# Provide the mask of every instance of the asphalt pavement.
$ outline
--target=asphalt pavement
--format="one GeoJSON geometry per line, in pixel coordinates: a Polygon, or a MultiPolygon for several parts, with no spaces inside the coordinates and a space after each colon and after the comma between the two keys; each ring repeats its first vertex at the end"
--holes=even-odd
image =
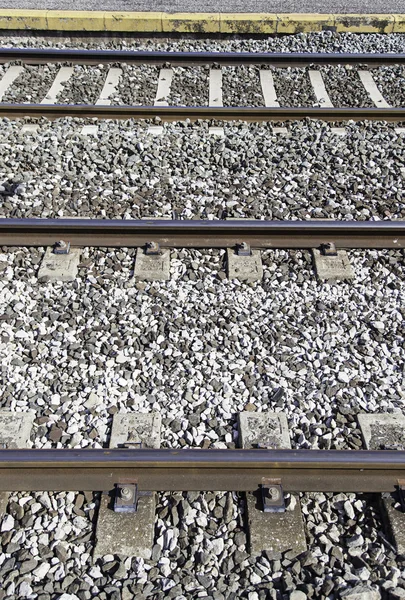
{"type": "Polygon", "coordinates": [[[216,12],[289,13],[359,13],[363,14],[372,13],[405,13],[405,0],[247,0],[243,1],[239,0],[206,0],[203,4],[194,0],[102,0],[70,0],[68,4],[63,0],[0,0],[0,9],[73,10],[106,11],[142,11],[187,12],[216,12]]]}

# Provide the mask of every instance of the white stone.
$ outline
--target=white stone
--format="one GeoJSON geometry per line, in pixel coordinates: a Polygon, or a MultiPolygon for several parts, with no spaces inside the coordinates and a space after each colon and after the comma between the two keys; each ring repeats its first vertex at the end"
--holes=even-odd
{"type": "Polygon", "coordinates": [[[42,506],[39,502],[34,502],[30,507],[31,512],[34,514],[35,514],[41,510],[42,506]]]}
{"type": "Polygon", "coordinates": [[[33,575],[39,579],[43,579],[51,568],[50,564],[46,562],[42,562],[37,568],[33,570],[33,575]]]}
{"type": "Polygon", "coordinates": [[[351,502],[350,501],[346,501],[344,504],[344,509],[348,517],[353,520],[355,517],[355,513],[351,502]]]}
{"type": "Polygon", "coordinates": [[[12,516],[8,514],[6,514],[3,519],[1,526],[1,532],[11,531],[14,527],[14,520],[12,516]]]}
{"type": "Polygon", "coordinates": [[[89,395],[88,399],[86,400],[84,404],[86,408],[91,409],[98,405],[100,403],[100,399],[99,398],[95,392],[91,392],[89,395]]]}
{"type": "Polygon", "coordinates": [[[90,569],[89,574],[91,578],[96,579],[103,577],[103,575],[99,567],[98,566],[94,566],[90,569]]]}
{"type": "Polygon", "coordinates": [[[250,581],[253,585],[257,585],[257,584],[261,583],[262,579],[257,573],[253,572],[250,576],[250,581]]]}
{"type": "Polygon", "coordinates": [[[305,600],[307,599],[307,595],[303,592],[300,590],[294,590],[290,595],[289,600],[305,600]]]}
{"type": "Polygon", "coordinates": [[[29,597],[32,593],[33,590],[27,581],[23,581],[20,585],[18,589],[19,595],[19,597],[24,598],[29,597]]]}
{"type": "Polygon", "coordinates": [[[217,538],[213,540],[212,541],[212,552],[218,556],[219,555],[223,552],[224,546],[224,542],[223,538],[217,538]]]}
{"type": "Polygon", "coordinates": [[[82,530],[83,529],[85,529],[89,524],[88,520],[81,516],[76,516],[73,520],[73,522],[74,526],[82,530]]]}

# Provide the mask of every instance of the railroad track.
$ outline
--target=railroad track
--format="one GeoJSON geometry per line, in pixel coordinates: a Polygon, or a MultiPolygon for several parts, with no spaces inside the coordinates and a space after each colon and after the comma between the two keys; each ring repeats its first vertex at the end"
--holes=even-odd
{"type": "MultiPolygon", "coordinates": [[[[218,490],[249,493],[280,484],[287,495],[302,492],[309,547],[324,554],[312,564],[301,547],[303,572],[326,582],[339,571],[336,561],[327,573],[316,569],[329,559],[329,532],[334,546],[345,548],[345,532],[336,540],[336,525],[367,541],[348,539],[344,560],[352,561],[353,581],[365,581],[364,564],[370,564],[370,584],[388,581],[388,573],[378,571],[379,565],[366,558],[366,548],[372,546],[393,561],[393,546],[384,538],[373,500],[350,493],[394,494],[388,502],[400,524],[405,461],[402,440],[396,423],[387,450],[363,450],[353,414],[356,398],[365,411],[389,410],[395,416],[402,411],[399,374],[402,357],[401,319],[394,309],[402,294],[396,278],[403,260],[405,226],[403,221],[323,221],[199,220],[61,219],[0,219],[1,263],[8,261],[15,273],[2,281],[6,309],[1,318],[7,406],[37,413],[34,449],[0,448],[0,490],[12,492],[9,512],[20,527],[21,510],[27,510],[20,529],[25,530],[31,506],[48,500],[53,509],[63,496],[53,493],[64,491],[86,492],[85,512],[81,511],[80,494],[75,495],[75,515],[83,519],[95,509],[88,492],[127,490],[126,484],[137,486],[139,504],[149,499],[143,493],[218,490]],[[196,249],[234,248],[244,243],[252,249],[274,249],[263,288],[225,284],[209,272],[206,281],[137,285],[125,279],[133,263],[133,247],[144,248],[152,241],[164,249],[189,249],[178,254],[198,267],[204,257],[196,249]],[[288,417],[296,449],[265,447],[231,449],[235,438],[234,416],[249,399],[248,410],[259,408],[258,416],[288,405],[281,395],[268,393],[281,378],[289,396],[288,417]],[[72,284],[41,287],[34,276],[41,253],[31,246],[52,246],[64,239],[74,248],[97,247],[101,273],[107,263],[106,279],[82,272],[72,284]],[[306,252],[283,253],[283,249],[315,249],[332,243],[337,249],[389,249],[393,252],[357,252],[360,276],[356,284],[316,289],[308,274],[306,252]],[[111,418],[133,414],[138,408],[149,417],[156,409],[165,417],[164,448],[142,448],[106,446],[111,418]],[[314,510],[308,492],[318,492],[321,506],[334,502],[333,520],[314,510]],[[372,514],[377,535],[369,541],[366,534],[372,514]],[[339,328],[346,332],[348,351],[338,341],[339,328]],[[376,283],[364,284],[362,276],[376,272],[376,283]],[[314,543],[311,532],[319,527],[321,533],[314,543]],[[188,314],[188,301],[196,308],[188,314]],[[119,283],[113,278],[123,270],[119,283]]],[[[167,65],[167,53],[87,53],[72,51],[1,51],[0,60],[15,67],[56,64],[53,75],[74,64],[95,68],[104,63],[99,88],[103,89],[123,60],[132,67],[156,66],[150,107],[102,106],[106,100],[114,102],[114,94],[99,93],[98,106],[43,104],[0,107],[7,116],[64,116],[68,108],[73,116],[125,118],[159,116],[164,120],[203,118],[216,119],[277,120],[313,116],[334,121],[347,118],[401,120],[404,108],[358,107],[306,107],[155,106],[162,69],[172,69],[174,88],[178,69],[195,69],[196,54],[183,54],[167,65]]],[[[219,72],[233,65],[253,65],[260,84],[260,71],[273,74],[276,93],[278,72],[299,68],[311,84],[310,72],[331,64],[351,65],[360,84],[356,65],[373,75],[381,66],[403,65],[403,55],[314,55],[289,56],[259,55],[255,66],[250,55],[198,55],[215,99],[219,72]]],[[[198,517],[183,514],[183,500],[161,494],[155,526],[153,509],[148,543],[163,548],[163,586],[177,568],[178,548],[163,520],[167,518],[184,534],[190,518],[190,527],[180,544],[189,552],[182,576],[187,576],[197,556],[193,538],[198,517]]],[[[198,531],[206,531],[208,554],[212,538],[243,537],[242,510],[230,493],[209,517],[209,527],[198,521],[198,531]]],[[[281,563],[269,553],[258,558],[240,558],[282,574],[277,598],[285,594],[283,575],[291,570],[287,552],[281,563]]],[[[79,551],[91,553],[94,537],[103,540],[106,494],[102,494],[98,526],[89,522],[79,551]]],[[[129,526],[119,524],[103,548],[108,562],[129,526]]],[[[5,519],[1,538],[7,553],[16,555],[13,545],[22,531],[13,532],[5,519]]],[[[92,593],[106,584],[101,575],[94,575],[92,593]]],[[[55,80],[41,90],[41,101],[49,96],[55,80]]],[[[256,600],[257,575],[254,571],[250,594],[256,600]]],[[[327,597],[321,582],[311,596],[327,597]]],[[[132,595],[143,593],[128,579],[132,595]]],[[[216,564],[226,564],[227,546],[216,564]]],[[[203,492],[194,502],[204,506],[206,496],[203,492]]],[[[76,582],[63,582],[74,595],[76,582]]],[[[132,572],[141,572],[140,562],[132,563],[132,572]]],[[[229,73],[222,78],[224,96],[229,73]]],[[[158,583],[153,593],[165,595],[158,583]]],[[[163,102],[171,103],[168,88],[163,102]]],[[[256,89],[265,104],[263,88],[256,89]]],[[[385,424],[372,426],[384,432],[385,424]]],[[[215,262],[217,255],[206,253],[215,262]]],[[[152,559],[160,569],[155,553],[152,559]]]]}
{"type": "MultiPolygon", "coordinates": [[[[405,120],[405,107],[396,105],[397,99],[390,103],[390,84],[381,91],[372,74],[380,68],[403,67],[405,60],[405,54],[388,54],[244,53],[112,51],[28,49],[0,49],[0,64],[13,63],[4,72],[0,85],[0,116],[12,118],[27,117],[43,117],[54,119],[66,116],[103,119],[156,118],[166,121],[209,119],[214,120],[281,121],[310,118],[336,122],[351,120],[380,120],[398,122],[405,120]],[[64,100],[64,91],[74,84],[75,74],[74,65],[87,68],[114,65],[106,69],[94,79],[90,72],[90,86],[96,84],[99,94],[95,102],[86,105],[79,99],[73,103],[64,100]],[[31,103],[29,84],[25,92],[17,89],[24,86],[24,66],[40,70],[43,64],[59,66],[54,73],[54,78],[41,88],[37,103],[31,103]],[[356,70],[346,72],[350,77],[347,106],[335,106],[328,91],[328,73],[321,69],[343,68],[356,70]],[[289,73],[291,69],[301,69],[300,82],[307,90],[308,106],[294,106],[294,89],[290,90],[290,97],[280,101],[278,94],[285,73],[289,73]],[[184,105],[176,106],[176,93],[173,100],[172,86],[183,87],[185,73],[191,69],[200,69],[206,93],[202,94],[188,83],[184,105]],[[237,105],[229,104],[227,88],[229,86],[247,87],[254,104],[245,99],[237,105]],[[131,96],[130,86],[145,86],[142,97],[150,100],[148,105],[137,102],[125,106],[125,97],[131,96]],[[136,69],[156,69],[148,73],[140,85],[136,80],[136,69]],[[362,99],[354,98],[350,107],[350,89],[351,85],[362,99]],[[122,63],[135,71],[131,79],[122,67],[122,63]],[[254,69],[244,73],[242,80],[238,83],[238,69],[254,69]],[[23,99],[18,103],[12,101],[13,95],[23,99]],[[223,78],[223,69],[228,69],[225,82],[223,78]],[[179,77],[178,67],[184,70],[179,77]]],[[[341,87],[345,86],[345,70],[337,72],[341,87]]]]}
{"type": "Polygon", "coordinates": [[[121,481],[136,482],[140,491],[254,491],[260,487],[265,478],[279,479],[285,492],[340,492],[395,493],[405,479],[405,451],[373,450],[278,450],[256,449],[239,450],[193,449],[117,449],[99,450],[0,449],[0,491],[98,491],[114,489],[114,485],[121,481]]]}
{"type": "Polygon", "coordinates": [[[152,220],[64,219],[0,219],[0,246],[52,246],[61,239],[73,247],[142,247],[152,241],[165,248],[231,248],[243,242],[256,249],[275,248],[306,249],[315,248],[327,243],[332,243],[338,248],[405,248],[405,221],[364,221],[360,222],[346,221],[272,221],[250,220],[152,220]]]}

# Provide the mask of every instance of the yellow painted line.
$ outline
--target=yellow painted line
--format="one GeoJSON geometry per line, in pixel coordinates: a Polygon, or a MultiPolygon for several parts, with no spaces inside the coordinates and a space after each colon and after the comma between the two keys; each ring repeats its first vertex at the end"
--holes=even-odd
{"type": "Polygon", "coordinates": [[[162,33],[162,19],[163,13],[159,12],[116,12],[108,13],[104,13],[104,31],[113,32],[128,32],[151,33],[162,33]]]}
{"type": "Polygon", "coordinates": [[[319,32],[326,28],[332,28],[335,24],[335,16],[331,14],[309,14],[304,13],[300,14],[278,14],[279,21],[278,22],[277,33],[285,34],[289,34],[313,32],[319,32]]]}
{"type": "Polygon", "coordinates": [[[218,13],[162,13],[162,32],[173,33],[173,32],[186,33],[220,33],[220,21],[218,13]]]}
{"type": "Polygon", "coordinates": [[[55,10],[53,11],[44,11],[46,14],[47,30],[52,31],[58,30],[65,31],[104,31],[105,25],[104,14],[100,12],[86,11],[61,11],[55,10]]]}
{"type": "Polygon", "coordinates": [[[393,15],[394,19],[394,25],[393,32],[396,33],[405,33],[405,15],[403,14],[395,14],[393,15]]]}
{"type": "Polygon", "coordinates": [[[368,33],[392,33],[405,32],[405,14],[364,14],[270,13],[186,13],[102,11],[66,11],[9,9],[11,10],[0,10],[0,30],[33,30],[70,32],[74,31],[146,33],[214,33],[237,34],[290,34],[321,31],[325,29],[333,29],[339,32],[368,33]]]}
{"type": "MultiPolygon", "coordinates": [[[[368,33],[393,33],[395,21],[394,15],[388,14],[378,14],[356,15],[335,15],[335,26],[337,32],[368,33]]],[[[402,22],[405,23],[405,15],[398,15],[402,17],[402,22]]]]}
{"type": "Polygon", "coordinates": [[[46,17],[46,11],[42,10],[0,10],[0,29],[5,30],[16,30],[33,29],[46,30],[48,29],[48,25],[46,17]]]}
{"type": "Polygon", "coordinates": [[[220,32],[229,34],[230,33],[243,34],[247,33],[266,34],[272,34],[277,32],[278,20],[278,14],[262,13],[222,13],[219,15],[220,23],[220,32]]]}

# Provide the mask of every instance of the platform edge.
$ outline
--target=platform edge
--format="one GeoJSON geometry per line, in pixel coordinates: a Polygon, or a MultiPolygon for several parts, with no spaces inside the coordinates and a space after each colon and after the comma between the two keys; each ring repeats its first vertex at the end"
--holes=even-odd
{"type": "Polygon", "coordinates": [[[5,9],[0,11],[0,30],[23,30],[81,32],[170,33],[211,33],[234,34],[289,34],[317,32],[327,29],[338,32],[367,33],[398,33],[405,32],[405,14],[338,14],[304,13],[190,13],[103,11],[72,11],[5,9]]]}

